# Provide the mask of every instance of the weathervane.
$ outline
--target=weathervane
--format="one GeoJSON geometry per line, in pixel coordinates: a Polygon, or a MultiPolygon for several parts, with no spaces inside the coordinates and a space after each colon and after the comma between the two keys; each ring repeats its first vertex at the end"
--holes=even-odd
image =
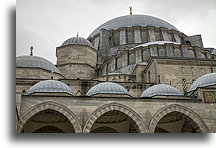
{"type": "Polygon", "coordinates": [[[133,7],[129,6],[130,10],[130,15],[132,15],[132,8],[133,7]]]}
{"type": "Polygon", "coordinates": [[[31,46],[30,48],[31,52],[30,50],[30,56],[33,56],[33,46],[31,46]]]}

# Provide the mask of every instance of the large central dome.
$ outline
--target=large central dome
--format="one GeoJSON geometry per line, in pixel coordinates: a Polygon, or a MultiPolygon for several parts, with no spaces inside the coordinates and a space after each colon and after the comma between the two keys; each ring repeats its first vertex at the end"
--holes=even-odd
{"type": "Polygon", "coordinates": [[[177,31],[179,30],[167,22],[158,18],[152,16],[144,15],[128,15],[124,16],[118,17],[106,22],[105,23],[101,25],[97,28],[90,34],[88,38],[92,37],[100,32],[101,29],[113,30],[117,30],[118,28],[127,27],[140,26],[142,27],[153,26],[158,28],[163,27],[171,30],[175,30],[177,31]]]}

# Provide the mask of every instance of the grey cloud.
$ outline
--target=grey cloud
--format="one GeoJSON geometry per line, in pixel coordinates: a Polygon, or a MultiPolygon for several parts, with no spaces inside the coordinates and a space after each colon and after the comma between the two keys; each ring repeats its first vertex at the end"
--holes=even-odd
{"type": "Polygon", "coordinates": [[[87,38],[89,34],[101,24],[113,18],[123,15],[129,15],[129,5],[133,6],[133,13],[151,15],[165,20],[173,25],[181,31],[188,35],[201,34],[203,38],[204,44],[207,47],[215,47],[215,42],[216,38],[214,34],[215,30],[216,21],[212,21],[216,18],[216,13],[214,8],[215,4],[215,0],[168,0],[164,1],[160,0],[117,0],[68,0],[17,0],[17,55],[29,54],[29,45],[35,43],[35,55],[40,55],[54,63],[56,62],[55,53],[55,48],[60,45],[67,39],[73,36],[75,36],[78,31],[80,36],[87,38]]]}

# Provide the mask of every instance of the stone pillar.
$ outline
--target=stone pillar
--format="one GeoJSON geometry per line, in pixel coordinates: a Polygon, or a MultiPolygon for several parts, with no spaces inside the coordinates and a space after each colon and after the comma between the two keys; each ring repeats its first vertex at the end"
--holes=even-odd
{"type": "Polygon", "coordinates": [[[136,63],[138,63],[142,62],[142,58],[141,49],[139,49],[135,51],[136,59],[136,63]]]}
{"type": "Polygon", "coordinates": [[[126,53],[122,55],[122,67],[123,67],[127,66],[128,62],[128,54],[126,53]]]}
{"type": "Polygon", "coordinates": [[[173,44],[165,44],[166,48],[167,57],[174,57],[173,46],[173,44]]]}
{"type": "Polygon", "coordinates": [[[182,45],[181,48],[182,52],[182,56],[185,57],[189,57],[188,52],[188,46],[186,45],[182,45]]]}
{"type": "Polygon", "coordinates": [[[161,31],[163,38],[164,41],[169,41],[169,39],[167,33],[165,29],[161,28],[161,31]]]}
{"type": "Polygon", "coordinates": [[[101,29],[100,32],[100,41],[98,53],[98,64],[101,64],[111,56],[109,49],[110,49],[109,39],[111,35],[110,34],[106,29],[101,29]]]}
{"type": "Polygon", "coordinates": [[[120,31],[120,45],[122,45],[126,44],[126,28],[121,28],[120,31]]]}
{"type": "Polygon", "coordinates": [[[149,38],[150,42],[156,41],[155,33],[154,32],[154,28],[152,27],[148,27],[149,38]]]}
{"type": "Polygon", "coordinates": [[[192,35],[194,36],[185,37],[184,39],[185,41],[189,41],[191,44],[191,46],[195,46],[199,47],[204,48],[203,45],[202,39],[201,35],[192,35]]]}
{"type": "Polygon", "coordinates": [[[200,50],[202,49],[195,47],[195,50],[194,50],[197,58],[202,58],[201,51],[200,50]]]}
{"type": "Polygon", "coordinates": [[[154,46],[150,47],[150,55],[153,56],[158,56],[157,47],[157,45],[152,45],[154,46]]]}
{"type": "Polygon", "coordinates": [[[209,58],[210,60],[211,56],[210,52],[206,52],[207,58],[209,58]]]}
{"type": "Polygon", "coordinates": [[[116,67],[116,58],[113,58],[110,64],[111,64],[111,72],[114,71],[115,71],[116,67]]]}
{"type": "Polygon", "coordinates": [[[140,27],[134,27],[134,43],[142,43],[141,40],[141,38],[140,27]]]}
{"type": "Polygon", "coordinates": [[[97,51],[98,50],[99,44],[99,37],[96,37],[94,43],[94,47],[97,51]]]}

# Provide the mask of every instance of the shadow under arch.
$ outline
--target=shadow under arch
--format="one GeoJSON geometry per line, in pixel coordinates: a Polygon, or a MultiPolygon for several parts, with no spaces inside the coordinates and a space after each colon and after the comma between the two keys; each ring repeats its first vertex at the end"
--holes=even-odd
{"type": "Polygon", "coordinates": [[[70,122],[72,124],[75,131],[75,133],[81,133],[82,131],[82,129],[80,123],[79,123],[77,118],[75,114],[67,108],[64,106],[58,103],[50,101],[46,102],[43,103],[39,104],[38,104],[32,107],[28,110],[21,116],[17,126],[17,133],[21,133],[25,124],[31,117],[40,112],[45,110],[50,109],[54,110],[64,115],[70,122]]]}
{"type": "Polygon", "coordinates": [[[116,110],[117,111],[121,112],[125,114],[133,120],[136,124],[140,133],[145,133],[147,132],[147,128],[145,127],[144,123],[139,115],[134,111],[130,108],[122,104],[116,103],[110,103],[102,106],[95,110],[90,116],[86,122],[84,127],[83,129],[83,133],[90,133],[91,131],[91,129],[97,119],[104,114],[110,111],[116,110]]]}
{"type": "Polygon", "coordinates": [[[151,120],[149,124],[148,133],[154,133],[157,125],[160,120],[161,119],[168,114],[174,112],[178,112],[184,114],[193,120],[199,127],[200,132],[203,133],[208,133],[209,131],[209,130],[205,123],[201,118],[202,117],[198,117],[200,116],[198,115],[193,111],[184,106],[176,104],[171,104],[173,105],[169,105],[163,108],[157,112],[156,113],[151,120]]]}

